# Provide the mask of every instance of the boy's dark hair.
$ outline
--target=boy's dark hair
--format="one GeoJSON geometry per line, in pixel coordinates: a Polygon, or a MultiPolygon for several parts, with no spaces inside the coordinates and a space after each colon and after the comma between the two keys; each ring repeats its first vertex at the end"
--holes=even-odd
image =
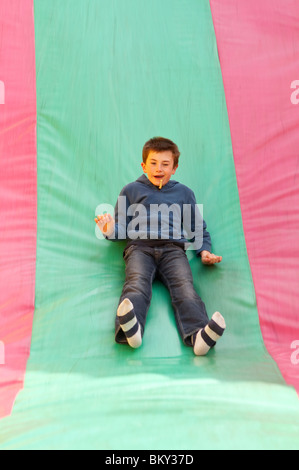
{"type": "Polygon", "coordinates": [[[143,162],[146,163],[148,157],[150,152],[153,151],[158,153],[166,151],[171,151],[173,155],[174,165],[175,168],[178,164],[179,159],[180,155],[180,152],[177,145],[175,143],[168,139],[161,137],[155,137],[146,142],[146,143],[143,148],[143,162]]]}

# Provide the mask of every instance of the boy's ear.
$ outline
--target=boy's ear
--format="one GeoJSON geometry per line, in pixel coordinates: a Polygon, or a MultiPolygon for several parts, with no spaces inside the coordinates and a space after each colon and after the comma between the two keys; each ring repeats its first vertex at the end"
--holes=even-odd
{"type": "Polygon", "coordinates": [[[174,175],[175,174],[177,170],[179,165],[176,165],[173,169],[172,175],[174,175]]]}
{"type": "Polygon", "coordinates": [[[145,173],[147,173],[146,168],[146,164],[143,162],[142,161],[141,165],[144,172],[145,173]]]}

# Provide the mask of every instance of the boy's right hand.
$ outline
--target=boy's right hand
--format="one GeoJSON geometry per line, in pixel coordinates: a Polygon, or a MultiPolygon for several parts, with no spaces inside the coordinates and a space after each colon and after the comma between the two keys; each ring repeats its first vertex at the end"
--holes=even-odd
{"type": "Polygon", "coordinates": [[[115,226],[115,222],[113,218],[110,214],[105,214],[103,215],[99,215],[94,219],[97,225],[103,234],[104,235],[108,237],[112,235],[114,231],[115,226]]]}

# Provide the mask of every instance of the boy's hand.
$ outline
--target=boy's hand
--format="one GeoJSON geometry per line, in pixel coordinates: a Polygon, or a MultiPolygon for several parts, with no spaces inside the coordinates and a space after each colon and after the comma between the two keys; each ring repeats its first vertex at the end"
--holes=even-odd
{"type": "Polygon", "coordinates": [[[202,263],[206,265],[212,265],[218,263],[220,263],[222,260],[222,256],[218,256],[211,253],[207,251],[202,251],[201,253],[202,263]]]}
{"type": "Polygon", "coordinates": [[[115,222],[113,218],[110,214],[106,214],[102,215],[99,215],[94,219],[97,225],[101,231],[104,235],[109,237],[113,234],[115,226],[115,222]]]}

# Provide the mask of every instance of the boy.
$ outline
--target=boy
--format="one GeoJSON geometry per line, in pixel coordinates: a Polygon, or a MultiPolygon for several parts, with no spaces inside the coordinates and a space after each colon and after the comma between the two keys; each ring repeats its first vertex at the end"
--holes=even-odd
{"type": "Polygon", "coordinates": [[[185,251],[189,243],[206,266],[222,262],[222,257],[211,254],[211,240],[205,223],[200,215],[193,192],[187,187],[170,179],[177,171],[180,153],[176,144],[168,139],[157,137],[148,141],[143,148],[143,159],[142,166],[144,175],[123,189],[118,200],[115,211],[115,220],[110,214],[100,215],[94,220],[107,240],[129,239],[124,255],[126,266],[126,279],[117,312],[115,341],[119,343],[127,343],[133,348],[141,347],[147,312],[151,302],[153,280],[158,277],[169,289],[179,332],[185,344],[192,347],[196,356],[205,356],[223,334],[226,327],[224,317],[217,311],[209,321],[204,303],[194,289],[192,273],[185,251]],[[191,238],[195,241],[190,243],[191,238]]]}

